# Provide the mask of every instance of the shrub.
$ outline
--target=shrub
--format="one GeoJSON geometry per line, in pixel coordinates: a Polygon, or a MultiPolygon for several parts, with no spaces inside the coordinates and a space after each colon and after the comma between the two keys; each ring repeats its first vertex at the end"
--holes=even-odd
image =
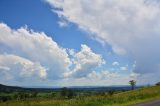
{"type": "Polygon", "coordinates": [[[160,86],[160,82],[159,82],[154,85],[159,86],[160,86]]]}
{"type": "Polygon", "coordinates": [[[65,87],[63,88],[62,88],[60,93],[61,95],[61,97],[65,98],[69,98],[69,99],[73,97],[75,95],[73,91],[74,90],[69,89],[65,87]]]}
{"type": "Polygon", "coordinates": [[[10,96],[9,96],[0,96],[0,101],[5,102],[12,99],[11,98],[10,96]]]}
{"type": "Polygon", "coordinates": [[[31,95],[31,97],[37,97],[38,93],[37,92],[33,92],[31,95]]]}
{"type": "Polygon", "coordinates": [[[108,94],[111,96],[113,95],[115,91],[114,90],[110,90],[109,92],[108,90],[108,94]]]}

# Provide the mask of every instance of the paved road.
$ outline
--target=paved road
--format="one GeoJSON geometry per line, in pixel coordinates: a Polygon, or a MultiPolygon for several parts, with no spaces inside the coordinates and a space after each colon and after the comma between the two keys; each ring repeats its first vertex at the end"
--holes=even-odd
{"type": "Polygon", "coordinates": [[[160,99],[156,99],[158,100],[154,100],[147,102],[141,103],[133,105],[130,106],[160,106],[160,99]]]}

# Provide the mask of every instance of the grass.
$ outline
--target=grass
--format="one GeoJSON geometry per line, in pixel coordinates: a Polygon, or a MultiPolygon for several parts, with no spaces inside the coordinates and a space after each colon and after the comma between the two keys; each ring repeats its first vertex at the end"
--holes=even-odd
{"type": "Polygon", "coordinates": [[[115,94],[111,96],[107,95],[108,94],[101,96],[92,96],[78,97],[71,99],[65,99],[47,98],[32,98],[24,100],[14,100],[6,102],[2,102],[1,101],[0,106],[126,106],[132,104],[134,104],[140,102],[148,101],[154,99],[160,98],[160,86],[155,86],[151,87],[143,88],[132,91],[128,91],[115,94]]]}

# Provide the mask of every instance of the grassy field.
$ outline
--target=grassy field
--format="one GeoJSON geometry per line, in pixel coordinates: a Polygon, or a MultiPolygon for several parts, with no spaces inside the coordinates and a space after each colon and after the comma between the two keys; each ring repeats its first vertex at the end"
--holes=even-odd
{"type": "Polygon", "coordinates": [[[52,98],[53,97],[49,98],[31,98],[23,100],[13,100],[5,102],[1,102],[0,105],[1,106],[125,106],[130,104],[134,104],[140,102],[146,101],[158,98],[160,98],[160,86],[152,86],[154,87],[141,88],[136,90],[123,92],[111,95],[106,94],[97,96],[92,96],[76,97],[72,99],[52,98]]]}

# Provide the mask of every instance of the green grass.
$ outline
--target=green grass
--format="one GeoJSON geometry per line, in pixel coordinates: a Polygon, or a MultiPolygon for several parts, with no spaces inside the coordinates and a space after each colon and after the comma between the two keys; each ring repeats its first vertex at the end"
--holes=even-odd
{"type": "Polygon", "coordinates": [[[111,96],[107,95],[107,94],[103,96],[94,96],[82,97],[78,97],[71,99],[65,99],[47,98],[32,98],[24,100],[14,100],[6,102],[4,102],[0,103],[0,106],[125,106],[130,104],[134,104],[140,102],[142,102],[154,99],[160,98],[160,86],[155,86],[153,87],[143,88],[132,91],[123,92],[115,94],[111,96]]]}

